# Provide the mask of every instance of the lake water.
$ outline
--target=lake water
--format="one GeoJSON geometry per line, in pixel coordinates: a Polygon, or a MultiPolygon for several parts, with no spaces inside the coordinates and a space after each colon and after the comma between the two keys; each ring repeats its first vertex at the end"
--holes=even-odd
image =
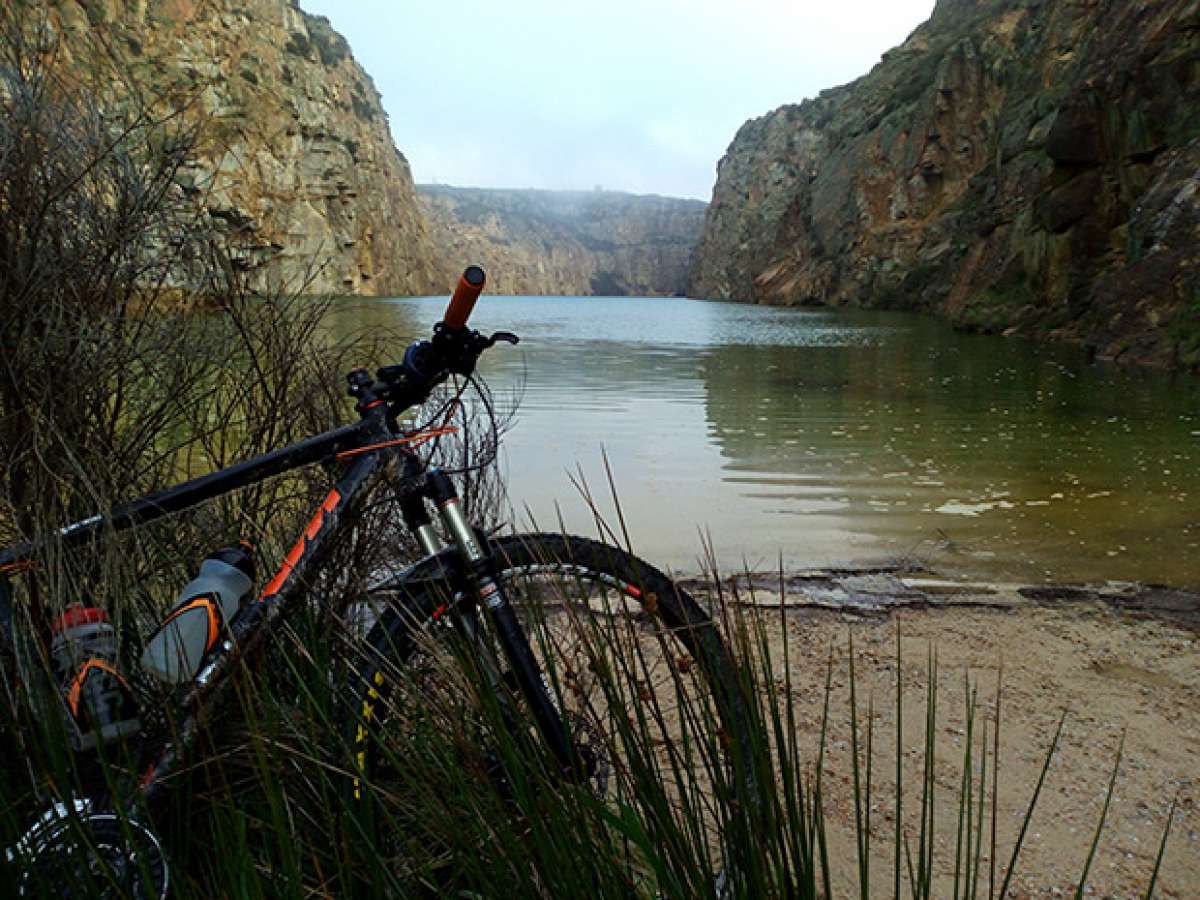
{"type": "MultiPolygon", "coordinates": [[[[994,337],[958,334],[936,319],[896,313],[774,308],[672,298],[484,297],[471,323],[482,331],[505,329],[521,334],[520,346],[490,351],[481,370],[496,390],[524,383],[516,426],[506,438],[504,459],[512,498],[524,520],[527,508],[543,527],[555,528],[560,514],[569,530],[595,534],[593,519],[570,477],[581,472],[613,522],[603,458],[607,454],[635,550],[661,565],[695,572],[706,535],[724,568],[807,567],[915,557],[944,570],[1001,579],[1142,580],[1200,587],[1200,378],[1088,365],[1074,350],[994,337]]],[[[336,313],[339,331],[385,323],[407,337],[426,335],[445,307],[442,297],[340,301],[336,313]]]]}

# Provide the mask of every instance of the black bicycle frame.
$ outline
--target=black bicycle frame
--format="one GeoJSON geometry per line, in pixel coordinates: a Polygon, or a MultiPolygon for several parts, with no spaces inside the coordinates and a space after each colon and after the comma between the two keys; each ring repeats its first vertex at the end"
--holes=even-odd
{"type": "MultiPolygon", "coordinates": [[[[240,610],[228,625],[230,633],[214,648],[178,703],[184,714],[172,740],[165,741],[139,776],[137,793],[148,803],[153,800],[197,734],[235,667],[258,647],[270,627],[303,593],[309,576],[322,563],[343,518],[386,465],[402,458],[406,477],[420,470],[413,455],[402,450],[385,408],[374,402],[359,405],[362,420],[148,496],[60,529],[52,538],[0,551],[0,594],[5,590],[5,574],[33,564],[40,550],[53,540],[65,548],[83,545],[109,530],[120,531],[148,523],[273,476],[317,463],[345,460],[348,464],[255,602],[240,610]]],[[[532,650],[501,585],[493,577],[494,564],[485,543],[467,523],[448,477],[433,469],[417,491],[399,496],[403,520],[429,554],[438,551],[425,540],[431,524],[424,498],[438,503],[455,544],[444,549],[446,575],[456,593],[472,592],[483,602],[496,628],[496,634],[545,739],[566,772],[574,769],[577,762],[556,709],[547,695],[532,650]]]]}
{"type": "Polygon", "coordinates": [[[100,536],[102,532],[126,530],[190,508],[218,496],[301,467],[346,457],[348,464],[269,582],[254,601],[242,609],[229,623],[229,634],[214,648],[179,702],[184,715],[172,739],[164,743],[138,779],[139,794],[149,803],[197,733],[235,666],[258,646],[269,627],[300,596],[308,578],[325,557],[341,520],[381,469],[397,456],[396,442],[381,412],[365,414],[360,422],[336,429],[117,507],[105,515],[97,515],[59,529],[50,539],[27,543],[0,551],[0,592],[7,573],[33,566],[39,552],[52,541],[64,547],[78,547],[100,536]]]}
{"type": "MultiPolygon", "coordinates": [[[[80,546],[97,537],[105,528],[120,531],[188,509],[208,500],[276,475],[335,457],[337,453],[362,445],[365,431],[374,423],[368,418],[357,423],[330,431],[290,446],[266,453],[224,469],[124,504],[103,515],[96,515],[60,528],[53,538],[64,548],[80,546]]],[[[26,543],[0,550],[0,571],[14,570],[36,557],[38,549],[48,541],[26,543]]]]}

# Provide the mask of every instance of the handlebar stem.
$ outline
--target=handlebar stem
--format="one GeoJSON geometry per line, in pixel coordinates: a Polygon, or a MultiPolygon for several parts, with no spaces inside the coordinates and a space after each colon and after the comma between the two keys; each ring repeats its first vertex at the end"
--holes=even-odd
{"type": "Polygon", "coordinates": [[[349,395],[357,399],[356,410],[362,418],[367,418],[372,412],[385,404],[387,398],[375,390],[376,383],[366,368],[357,368],[348,373],[347,378],[349,395]]]}

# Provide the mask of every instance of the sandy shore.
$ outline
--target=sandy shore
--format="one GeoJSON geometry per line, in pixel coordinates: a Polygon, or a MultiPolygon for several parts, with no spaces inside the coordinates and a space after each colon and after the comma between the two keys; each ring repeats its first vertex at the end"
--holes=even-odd
{"type": "MultiPolygon", "coordinates": [[[[791,690],[809,759],[815,758],[830,652],[833,666],[825,787],[835,895],[857,893],[850,737],[848,650],[853,637],[860,719],[865,728],[867,703],[874,701],[874,757],[871,864],[872,897],[892,896],[895,829],[896,657],[898,640],[902,659],[904,824],[916,851],[930,647],[937,655],[935,896],[952,896],[965,733],[965,680],[978,695],[976,766],[983,721],[988,720],[990,796],[991,736],[1001,667],[997,889],[1061,715],[1065,726],[1008,892],[1013,897],[1072,896],[1091,845],[1122,736],[1125,745],[1107,821],[1085,888],[1085,897],[1144,897],[1173,798],[1178,802],[1156,892],[1159,897],[1200,897],[1200,650],[1196,622],[1197,596],[1116,584],[1093,589],[974,585],[901,572],[806,574],[788,578],[780,610],[779,577],[762,576],[754,593],[778,662],[786,643],[791,661],[791,690]]],[[[989,796],[979,896],[987,896],[991,821],[989,796]]],[[[740,604],[752,601],[744,579],[737,590],[740,604]]],[[[778,663],[778,690],[786,690],[778,663]]]]}

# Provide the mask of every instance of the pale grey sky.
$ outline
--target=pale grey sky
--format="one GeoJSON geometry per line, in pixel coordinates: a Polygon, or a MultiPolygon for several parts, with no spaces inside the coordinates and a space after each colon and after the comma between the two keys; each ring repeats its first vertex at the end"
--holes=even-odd
{"type": "Polygon", "coordinates": [[[590,0],[550,2],[539,0],[300,0],[304,10],[327,16],[344,37],[381,92],[396,144],[409,160],[416,180],[464,186],[618,190],[710,199],[717,163],[743,121],[865,74],[885,50],[898,44],[931,14],[935,0],[590,0]]]}

